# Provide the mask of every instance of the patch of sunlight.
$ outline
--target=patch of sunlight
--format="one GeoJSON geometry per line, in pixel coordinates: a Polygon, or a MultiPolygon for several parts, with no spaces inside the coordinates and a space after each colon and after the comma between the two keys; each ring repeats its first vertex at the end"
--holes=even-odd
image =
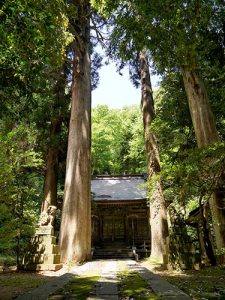
{"type": "Polygon", "coordinates": [[[87,298],[89,294],[92,290],[95,284],[99,279],[99,275],[94,275],[96,276],[84,276],[78,277],[80,276],[75,276],[65,287],[59,290],[58,290],[48,298],[50,300],[59,299],[59,296],[61,296],[72,297],[67,299],[73,299],[82,300],[87,298]]]}
{"type": "Polygon", "coordinates": [[[126,298],[126,297],[135,299],[140,300],[159,300],[158,296],[154,294],[154,293],[150,287],[140,276],[137,272],[133,272],[129,273],[127,272],[123,272],[125,273],[121,273],[117,276],[120,278],[121,282],[121,292],[122,298],[126,298]]]}

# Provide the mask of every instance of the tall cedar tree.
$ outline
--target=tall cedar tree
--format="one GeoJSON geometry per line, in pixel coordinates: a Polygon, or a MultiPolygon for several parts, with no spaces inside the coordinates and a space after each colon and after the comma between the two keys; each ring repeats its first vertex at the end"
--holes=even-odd
{"type": "Polygon", "coordinates": [[[144,135],[147,160],[148,175],[150,180],[155,176],[154,187],[150,199],[150,212],[151,234],[151,258],[158,261],[163,262],[164,257],[167,253],[166,248],[166,239],[168,235],[168,228],[165,203],[163,192],[162,183],[159,175],[160,169],[160,161],[158,147],[156,137],[154,133],[150,130],[150,126],[155,117],[153,96],[150,78],[148,59],[145,51],[143,49],[140,53],[140,64],[141,86],[141,91],[142,95],[141,100],[141,107],[143,115],[144,135]]]}
{"type": "Polygon", "coordinates": [[[59,244],[61,253],[62,262],[79,262],[87,260],[90,256],[91,248],[91,191],[90,187],[91,179],[90,159],[91,133],[91,94],[90,71],[90,60],[89,53],[90,47],[89,43],[90,21],[90,8],[88,0],[84,0],[77,3],[78,17],[71,25],[76,33],[75,34],[73,66],[72,99],[68,143],[65,185],[63,206],[60,233],[60,240],[59,244]]]}
{"type": "Polygon", "coordinates": [[[57,194],[58,172],[58,164],[59,148],[58,135],[60,134],[62,123],[62,109],[65,104],[65,90],[66,80],[65,76],[64,67],[62,67],[58,73],[59,77],[55,85],[54,90],[54,108],[53,115],[51,119],[49,144],[47,149],[46,162],[46,167],[44,183],[44,188],[42,205],[41,210],[42,212],[46,212],[50,204],[51,205],[57,206],[57,194]]]}
{"type": "MultiPolygon", "coordinates": [[[[214,117],[210,107],[208,96],[205,86],[200,76],[198,71],[195,66],[190,65],[188,66],[181,66],[184,83],[185,88],[187,95],[191,116],[195,132],[197,143],[199,148],[206,147],[220,140],[219,138],[215,124],[214,117]]],[[[213,193],[209,200],[210,210],[211,210],[213,227],[215,235],[215,238],[217,249],[225,248],[225,214],[222,205],[224,197],[224,191],[217,188],[213,193]]]]}

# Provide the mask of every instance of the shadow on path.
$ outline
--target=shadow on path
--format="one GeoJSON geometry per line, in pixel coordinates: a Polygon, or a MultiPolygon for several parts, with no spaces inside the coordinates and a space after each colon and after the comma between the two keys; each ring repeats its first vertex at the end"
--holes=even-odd
{"type": "MultiPolygon", "coordinates": [[[[76,276],[84,276],[91,270],[97,270],[100,275],[99,280],[95,284],[87,300],[117,300],[121,299],[120,295],[119,282],[117,275],[122,269],[126,269],[132,272],[136,272],[147,282],[150,287],[160,299],[167,300],[173,299],[180,300],[191,300],[192,298],[176,287],[172,285],[164,279],[132,260],[102,260],[100,261],[92,261],[80,267],[74,268],[70,273],[66,273],[52,281],[37,288],[15,299],[18,300],[43,300],[48,299],[48,297],[56,291],[63,288],[67,284],[76,276]]],[[[75,299],[72,294],[68,295],[58,295],[58,299],[75,299]]]]}

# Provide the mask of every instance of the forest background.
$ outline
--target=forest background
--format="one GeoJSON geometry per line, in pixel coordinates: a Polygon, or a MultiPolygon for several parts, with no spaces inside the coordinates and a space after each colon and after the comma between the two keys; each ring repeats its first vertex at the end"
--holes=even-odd
{"type": "MultiPolygon", "coordinates": [[[[3,254],[16,254],[18,264],[37,223],[44,194],[45,178],[48,167],[50,154],[54,162],[55,173],[57,180],[56,198],[60,204],[63,194],[70,104],[73,60],[76,29],[74,25],[79,17],[76,3],[59,1],[36,1],[28,2],[21,0],[13,2],[5,0],[0,11],[1,64],[0,95],[0,188],[1,194],[0,217],[0,249],[3,254]]],[[[143,36],[154,71],[162,76],[162,82],[155,95],[155,118],[151,125],[151,129],[157,137],[161,162],[161,177],[163,182],[166,205],[185,219],[191,210],[208,201],[211,194],[217,189],[224,191],[224,169],[225,151],[224,147],[225,129],[224,91],[225,67],[225,40],[224,5],[222,1],[191,1],[190,6],[185,2],[173,4],[170,0],[163,4],[155,5],[156,12],[166,23],[152,24],[159,32],[153,30],[155,41],[150,47],[145,29],[140,36],[143,42],[143,36]],[[197,148],[196,136],[193,127],[182,76],[179,66],[188,57],[188,61],[196,60],[207,90],[218,133],[219,139],[206,147],[197,148]],[[173,18],[174,9],[177,13],[173,18]],[[179,10],[179,4],[183,9],[179,10]]],[[[142,117],[138,106],[111,109],[103,105],[92,109],[92,174],[113,174],[146,173],[146,162],[142,117]]],[[[102,18],[95,12],[104,10],[93,2],[95,9],[92,14],[92,35],[91,60],[92,90],[98,85],[98,70],[103,62],[99,54],[95,52],[95,46],[101,41],[106,48],[106,61],[110,58],[116,61],[119,72],[128,63],[131,78],[137,87],[139,83],[140,75],[137,70],[137,53],[143,45],[139,44],[139,39],[135,30],[132,15],[127,14],[127,8],[114,25],[114,31],[109,30],[110,42],[105,42],[101,34],[107,18],[113,23],[108,14],[117,8],[110,2],[102,18]],[[121,35],[125,27],[130,34],[121,35]]],[[[140,12],[146,17],[150,10],[140,1],[140,12]]],[[[141,21],[143,27],[150,25],[144,17],[141,21]]],[[[156,179],[154,177],[149,184],[150,193],[156,179]]],[[[224,197],[220,202],[223,207],[224,197]]]]}

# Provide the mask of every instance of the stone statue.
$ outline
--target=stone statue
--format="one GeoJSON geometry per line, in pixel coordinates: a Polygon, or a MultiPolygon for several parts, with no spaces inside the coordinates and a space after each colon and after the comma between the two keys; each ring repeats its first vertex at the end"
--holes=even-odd
{"type": "Polygon", "coordinates": [[[45,211],[41,213],[39,221],[39,226],[53,226],[53,223],[55,218],[56,212],[56,208],[57,210],[56,206],[50,205],[47,210],[47,212],[45,212],[45,211]]]}

